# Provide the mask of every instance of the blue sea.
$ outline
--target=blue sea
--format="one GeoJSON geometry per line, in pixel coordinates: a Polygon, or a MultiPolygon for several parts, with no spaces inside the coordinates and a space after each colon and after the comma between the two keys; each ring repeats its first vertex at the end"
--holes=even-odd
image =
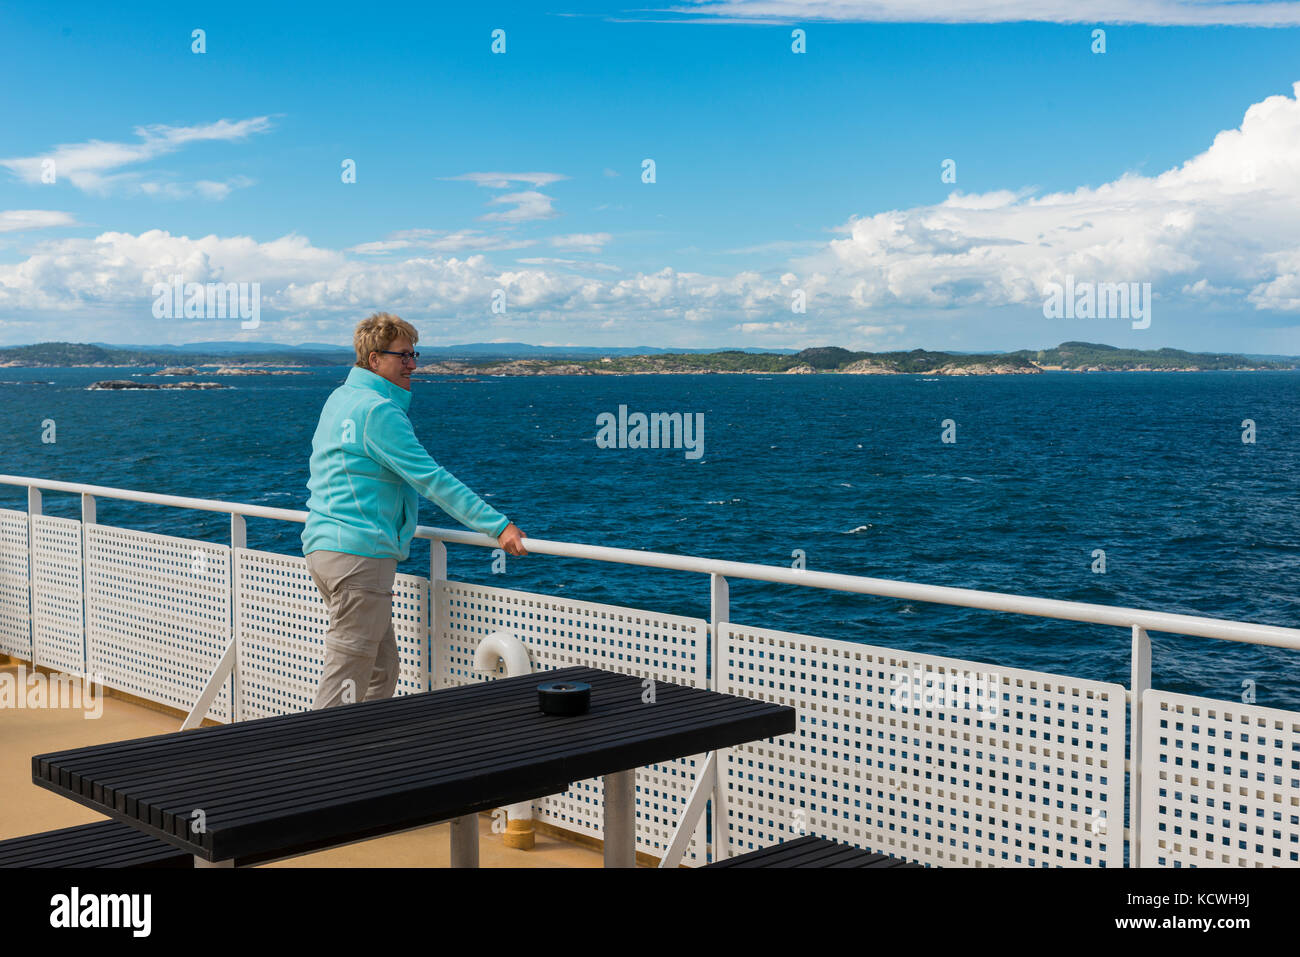
{"type": "MultiPolygon", "coordinates": [[[[1300,627],[1300,372],[1110,373],[944,378],[913,376],[697,376],[417,378],[411,420],[433,457],[533,537],[786,566],[801,549],[810,569],[1300,627]],[[703,450],[598,448],[597,416],[630,411],[703,413],[703,450]],[[955,442],[940,441],[948,418],[955,424],[955,442]],[[1254,421],[1254,443],[1242,442],[1246,419],[1254,421]],[[1105,552],[1105,573],[1094,572],[1096,549],[1105,552]]],[[[341,366],[294,376],[219,378],[226,391],[86,392],[91,381],[142,375],[139,369],[0,369],[0,473],[298,509],[304,508],[311,438],[321,405],[348,372],[341,366]],[[55,443],[41,442],[46,419],[55,421],[55,443]]],[[[808,589],[732,580],[730,617],[737,622],[1128,684],[1130,638],[1128,630],[808,589]]],[[[494,575],[486,549],[449,546],[451,578],[708,618],[707,576],[539,556],[508,559],[505,574],[494,575]]],[[[1234,701],[1251,681],[1258,704],[1300,710],[1300,652],[1153,633],[1155,686],[1234,701]]],[[[100,522],[213,541],[229,541],[225,516],[100,499],[100,522]]],[[[249,546],[300,555],[299,525],[249,519],[249,546]]],[[[79,516],[77,496],[45,492],[47,513],[79,516]]],[[[428,574],[428,545],[417,540],[401,571],[428,574]]],[[[455,522],[426,500],[420,523],[452,527],[455,522]]],[[[0,486],[0,507],[25,508],[22,490],[0,486]]]]}

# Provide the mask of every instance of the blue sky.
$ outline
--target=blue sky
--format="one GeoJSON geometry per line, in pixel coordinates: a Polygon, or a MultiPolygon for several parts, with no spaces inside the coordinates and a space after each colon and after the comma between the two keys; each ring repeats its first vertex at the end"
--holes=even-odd
{"type": "MultiPolygon", "coordinates": [[[[906,23],[898,17],[952,18],[953,4],[739,2],[663,7],[485,5],[468,12],[422,5],[133,4],[126,10],[79,3],[0,11],[0,345],[56,339],[142,343],[239,339],[346,342],[357,319],[380,308],[414,321],[427,344],[500,339],[553,344],[982,349],[1044,347],[1071,338],[1134,346],[1300,353],[1300,55],[1300,5],[1141,3],[1094,7],[1116,22],[906,23]],[[179,273],[189,282],[258,282],[261,325],[244,331],[237,320],[154,318],[152,284],[179,273]],[[1150,282],[1155,296],[1149,328],[1134,329],[1125,318],[1045,319],[1042,289],[1069,274],[1081,283],[1150,282]],[[1194,25],[1215,13],[1230,25],[1267,10],[1277,26],[1194,25]],[[506,53],[491,53],[493,29],[506,30],[506,53]],[[193,29],[206,30],[206,53],[191,52],[193,29]],[[793,29],[806,30],[806,53],[791,52],[793,29]],[[341,182],[343,160],[356,161],[356,183],[341,182]],[[654,159],[656,182],[642,183],[643,159],[654,159]],[[55,182],[41,182],[42,160],[54,160],[55,182]],[[1105,53],[1091,51],[1097,27],[1105,29],[1105,53]],[[946,159],[955,161],[956,183],[940,179],[946,159]],[[795,290],[802,290],[807,311],[792,311],[795,290]]],[[[1015,9],[1048,22],[1072,17],[1079,6],[1027,0],[1015,9]]]]}

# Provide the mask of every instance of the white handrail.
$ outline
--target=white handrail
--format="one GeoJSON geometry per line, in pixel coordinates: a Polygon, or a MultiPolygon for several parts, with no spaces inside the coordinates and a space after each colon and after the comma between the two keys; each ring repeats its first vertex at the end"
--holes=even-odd
{"type": "Polygon", "coordinates": [[[78,483],[73,483],[7,475],[0,475],[0,484],[85,494],[101,497],[199,510],[212,511],[304,523],[309,515],[306,511],[281,509],[212,500],[136,491],[78,483]]]}
{"type": "MultiPolygon", "coordinates": [[[[916,583],[809,570],[530,538],[524,540],[529,553],[634,565],[888,597],[1104,625],[1227,640],[1300,650],[1300,629],[1131,608],[916,583]]],[[[0,474],[0,484],[84,494],[154,504],[305,523],[308,512],[22,477],[0,474]]],[[[497,540],[487,535],[461,530],[418,525],[415,534],[418,538],[490,548],[499,547],[497,540]]]]}

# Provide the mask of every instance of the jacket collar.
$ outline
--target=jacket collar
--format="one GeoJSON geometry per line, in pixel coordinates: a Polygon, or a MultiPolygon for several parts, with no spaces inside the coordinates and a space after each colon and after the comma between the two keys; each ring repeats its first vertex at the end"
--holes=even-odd
{"type": "Polygon", "coordinates": [[[366,389],[376,392],[397,403],[403,411],[408,411],[411,400],[412,393],[369,370],[354,365],[346,378],[346,384],[353,387],[366,389]]]}

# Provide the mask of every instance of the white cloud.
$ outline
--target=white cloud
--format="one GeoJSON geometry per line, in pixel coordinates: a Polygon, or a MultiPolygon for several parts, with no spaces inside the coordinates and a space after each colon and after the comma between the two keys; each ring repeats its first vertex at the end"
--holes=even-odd
{"type": "Polygon", "coordinates": [[[1210,0],[1095,0],[1085,3],[1074,0],[1008,0],[994,5],[983,0],[701,0],[695,3],[673,6],[667,10],[690,20],[793,23],[817,21],[841,22],[988,23],[1032,21],[1063,23],[1129,23],[1202,26],[1216,25],[1287,26],[1300,24],[1300,2],[1214,2],[1210,0]]]}
{"type": "Polygon", "coordinates": [[[180,199],[195,196],[212,200],[220,200],[226,198],[232,190],[252,185],[254,181],[246,176],[236,176],[224,182],[202,180],[192,183],[160,182],[138,182],[137,187],[142,194],[171,199],[180,199]]]}
{"type": "Polygon", "coordinates": [[[1293,311],[1300,311],[1300,249],[1292,249],[1287,251],[1269,255],[1268,260],[1275,273],[1271,279],[1258,285],[1250,291],[1247,300],[1259,308],[1293,311]]]}
{"type": "Polygon", "coordinates": [[[788,254],[822,247],[826,244],[820,240],[776,240],[744,247],[725,250],[723,252],[729,255],[749,255],[788,254]]]}
{"type": "Polygon", "coordinates": [[[569,267],[577,269],[593,270],[607,272],[621,272],[620,267],[610,264],[563,258],[545,257],[534,257],[530,258],[520,258],[516,262],[529,265],[555,265],[569,267]]]}
{"type": "Polygon", "coordinates": [[[1206,279],[1202,278],[1193,283],[1185,284],[1180,291],[1189,298],[1198,299],[1209,299],[1215,297],[1241,294],[1243,290],[1230,287],[1219,287],[1212,284],[1206,279]]]}
{"type": "Polygon", "coordinates": [[[499,189],[509,189],[512,183],[526,183],[536,187],[567,179],[566,175],[544,172],[509,173],[487,172],[471,172],[455,176],[442,178],[449,181],[469,181],[484,187],[499,189]]]}
{"type": "Polygon", "coordinates": [[[748,335],[760,333],[778,333],[786,335],[801,335],[807,332],[806,324],[793,322],[748,322],[737,324],[731,328],[748,335]]]}
{"type": "Polygon", "coordinates": [[[1174,169],[1149,177],[1130,173],[1098,187],[1036,196],[1000,191],[972,196],[955,193],[941,204],[852,218],[846,226],[848,238],[833,240],[826,251],[806,258],[797,271],[825,274],[830,295],[845,295],[860,307],[920,306],[939,307],[1030,305],[1041,301],[1043,285],[1071,274],[1081,281],[1151,281],[1158,291],[1179,290],[1200,280],[1217,287],[1246,286],[1249,301],[1260,308],[1293,310],[1300,291],[1300,236],[1294,227],[1300,216],[1300,99],[1275,95],[1248,108],[1240,128],[1219,133],[1209,148],[1174,169]]]}
{"type": "Polygon", "coordinates": [[[119,189],[127,189],[164,196],[186,196],[196,193],[212,198],[223,198],[231,189],[252,182],[238,177],[224,184],[206,180],[190,185],[144,181],[139,172],[114,172],[125,167],[148,162],[197,142],[233,142],[270,129],[270,118],[263,116],[236,121],[223,120],[198,126],[176,127],[161,125],[137,127],[134,132],[140,141],[133,143],[93,140],[56,146],[52,151],[35,156],[0,159],[0,164],[28,184],[40,184],[46,163],[52,160],[56,182],[66,181],[82,191],[103,195],[119,189]]]}
{"type": "MultiPolygon", "coordinates": [[[[510,209],[481,216],[480,220],[513,223],[518,223],[551,218],[559,214],[552,206],[553,198],[534,189],[521,191],[498,196],[489,201],[489,205],[509,205],[510,209]]],[[[569,178],[561,174],[544,172],[506,173],[494,172],[471,172],[443,179],[457,181],[469,181],[483,187],[498,189],[509,189],[512,183],[524,183],[537,187],[564,180],[569,178]]]]}
{"type": "Polygon", "coordinates": [[[55,227],[76,225],[75,219],[71,214],[59,211],[43,210],[0,210],[0,232],[11,232],[55,227]]]}
{"type": "Polygon", "coordinates": [[[537,244],[537,240],[523,239],[507,236],[483,233],[475,230],[441,231],[418,229],[393,233],[387,240],[359,244],[350,248],[350,252],[365,254],[379,254],[403,250],[424,250],[438,252],[505,250],[524,248],[537,244]]]}
{"type": "Polygon", "coordinates": [[[612,238],[610,233],[571,234],[553,236],[550,240],[552,245],[559,248],[574,249],[585,251],[597,252],[606,244],[610,242],[612,238]]]}
{"type": "Polygon", "coordinates": [[[551,197],[536,191],[524,191],[496,196],[489,203],[511,205],[510,209],[496,213],[486,214],[479,219],[486,221],[497,221],[517,223],[551,218],[559,214],[553,209],[551,197]]]}
{"type": "Polygon", "coordinates": [[[296,280],[302,281],[343,268],[343,255],[315,248],[304,238],[292,235],[261,244],[247,237],[218,238],[212,235],[195,240],[156,229],[137,235],[110,231],[92,239],[68,239],[38,243],[26,260],[15,264],[0,264],[0,307],[15,310],[73,311],[86,306],[115,306],[126,310],[143,309],[146,315],[152,302],[152,286],[180,273],[186,282],[260,282],[270,290],[296,280]]]}

